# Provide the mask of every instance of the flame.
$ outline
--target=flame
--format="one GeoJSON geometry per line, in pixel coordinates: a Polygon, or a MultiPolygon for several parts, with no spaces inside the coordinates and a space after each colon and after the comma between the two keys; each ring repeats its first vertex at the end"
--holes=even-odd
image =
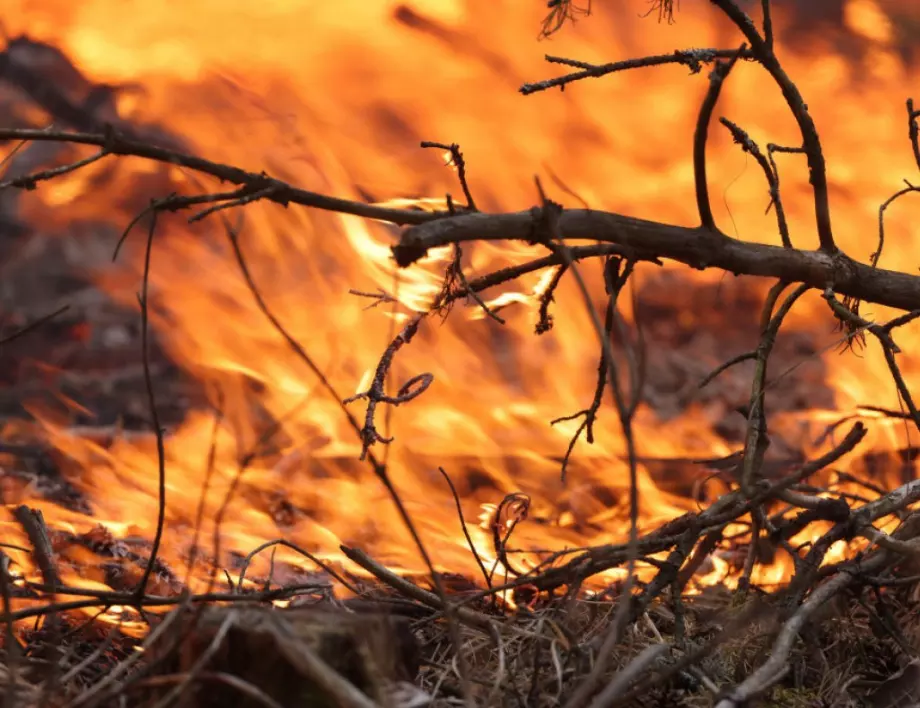
{"type": "MultiPolygon", "coordinates": [[[[686,225],[696,223],[689,144],[705,80],[674,67],[617,75],[526,98],[515,90],[521,83],[555,74],[543,52],[599,62],[693,46],[735,46],[737,39],[709,6],[687,8],[672,26],[641,19],[634,3],[612,3],[541,45],[534,39],[545,9],[540,3],[446,0],[280,0],[257,7],[241,0],[192,0],[176,5],[109,0],[12,2],[4,19],[10,37],[23,33],[61,49],[91,81],[142,87],[117,98],[121,117],[168,130],[197,154],[282,178],[306,189],[393,206],[441,210],[460,187],[437,153],[418,149],[420,139],[459,142],[477,203],[482,210],[526,209],[536,201],[532,175],[554,175],[589,206],[686,225]]],[[[284,538],[325,562],[349,566],[339,544],[357,545],[397,572],[424,576],[426,569],[377,477],[358,460],[360,445],[338,407],[259,310],[237,267],[219,216],[191,226],[181,215],[163,218],[154,244],[150,314],[161,343],[221,411],[194,410],[167,435],[167,528],[160,559],[181,579],[188,573],[190,540],[201,516],[199,559],[188,582],[196,592],[208,586],[212,538],[220,539],[220,565],[239,569],[239,558],[270,539],[284,538]]],[[[473,543],[486,566],[505,574],[492,540],[493,511],[508,494],[527,494],[529,513],[513,530],[516,568],[534,567],[548,551],[623,541],[628,524],[626,451],[613,410],[602,408],[594,445],[578,444],[567,484],[561,482],[559,460],[579,422],[548,422],[585,408],[594,390],[598,353],[591,320],[570,277],[555,294],[553,332],[535,337],[538,305],[552,274],[536,273],[483,297],[507,322],[501,327],[471,301],[441,322],[427,319],[418,337],[395,358],[392,387],[424,371],[435,381],[422,396],[393,411],[388,465],[394,482],[440,570],[479,576],[439,465],[456,483],[473,543]]],[[[256,202],[226,217],[236,229],[252,276],[272,311],[342,396],[365,389],[396,327],[431,304],[452,251],[440,248],[411,270],[397,270],[389,257],[396,229],[356,217],[256,202]],[[381,294],[376,303],[349,291],[381,294]]],[[[806,47],[781,44],[796,18],[777,12],[779,51],[810,105],[826,145],[836,241],[854,257],[865,259],[875,248],[878,206],[914,169],[905,136],[903,102],[912,87],[888,17],[874,0],[849,0],[845,25],[866,42],[864,56],[845,55],[820,37],[806,47]]],[[[69,460],[70,480],[92,505],[86,512],[66,509],[27,489],[18,501],[41,509],[53,529],[81,535],[102,528],[120,542],[153,538],[157,514],[157,461],[153,439],[122,436],[105,445],[71,433],[66,424],[35,410],[48,441],[69,460]]],[[[217,187],[193,182],[185,171],[123,159],[94,165],[19,196],[23,217],[65,237],[75,222],[105,223],[121,230],[152,195],[217,187]]],[[[748,241],[779,243],[760,170],[714,126],[709,151],[715,217],[728,232],[748,241]]],[[[776,426],[813,432],[863,403],[899,407],[882,355],[871,343],[861,357],[821,352],[835,403],[777,417],[776,426]]],[[[635,420],[640,456],[716,458],[733,450],[715,430],[725,410],[694,402],[669,420],[645,404],[635,420]]],[[[775,87],[753,66],[738,66],[717,107],[759,141],[796,145],[796,128],[775,87]]],[[[816,246],[805,165],[790,156],[780,166],[793,241],[804,248],[816,246]]],[[[639,464],[640,526],[648,530],[697,506],[689,495],[664,490],[646,464],[639,464]]],[[[144,237],[134,234],[117,267],[97,268],[92,277],[114,300],[135,308],[144,237]]],[[[472,277],[543,253],[532,245],[487,243],[465,246],[465,272],[472,277]]],[[[912,269],[910,226],[918,207],[904,202],[891,209],[881,266],[912,269]]],[[[279,546],[255,556],[247,576],[265,578],[274,566],[316,569],[299,551],[279,546]]],[[[789,318],[790,329],[829,332],[830,319],[820,298],[805,298],[789,318]]],[[[88,551],[69,556],[63,579],[83,587],[109,587],[88,551]]],[[[905,444],[904,425],[873,419],[867,446],[883,451],[905,444]]],[[[898,331],[904,377],[917,381],[920,364],[916,325],[898,331]]],[[[787,557],[756,569],[754,582],[778,584],[792,573],[787,557]]],[[[681,274],[683,287],[716,285],[723,274],[666,266],[681,274]]],[[[732,582],[733,567],[717,556],[699,583],[732,582]]],[[[7,551],[20,578],[40,579],[27,551],[7,551]]],[[[5,542],[27,549],[29,542],[11,518],[0,522],[5,542]]],[[[600,589],[623,575],[616,569],[592,579],[587,589],[600,589]]],[[[683,311],[680,325],[706,327],[705,313],[683,311]]],[[[593,292],[604,292],[597,267],[581,267],[593,292]]],[[[639,267],[637,290],[661,271],[639,267]]],[[[801,433],[802,450],[817,455],[829,445],[815,446],[801,433]]],[[[887,309],[867,306],[865,316],[885,320],[887,309]]],[[[134,622],[112,607],[108,621],[134,622]]],[[[858,461],[840,465],[858,475],[858,461]]]]}

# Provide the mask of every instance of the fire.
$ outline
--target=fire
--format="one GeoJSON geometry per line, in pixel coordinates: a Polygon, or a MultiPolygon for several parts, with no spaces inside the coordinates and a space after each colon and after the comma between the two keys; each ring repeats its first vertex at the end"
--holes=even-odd
{"type": "MultiPolygon", "coordinates": [[[[704,81],[672,66],[581,82],[565,91],[522,97],[518,85],[556,74],[543,52],[600,62],[694,46],[735,46],[739,41],[707,6],[685,8],[674,26],[639,18],[639,3],[598,3],[593,15],[541,44],[535,40],[545,9],[539,2],[344,0],[281,0],[255,8],[246,1],[191,0],[181,5],[95,0],[79,3],[14,1],[4,17],[9,36],[24,34],[59,48],[93,82],[139,87],[118,95],[120,117],[169,131],[197,154],[271,175],[311,190],[357,200],[443,209],[447,192],[462,201],[455,175],[436,152],[419,150],[419,140],[457,141],[465,153],[473,193],[481,210],[518,210],[536,202],[533,175],[554,176],[589,206],[688,225],[696,221],[689,145],[704,81]]],[[[199,563],[191,570],[190,587],[202,591],[211,581],[208,559],[217,536],[224,567],[269,539],[285,538],[327,563],[348,565],[339,544],[357,545],[397,572],[424,575],[426,569],[378,479],[359,461],[360,445],[336,404],[260,312],[232,255],[220,215],[190,226],[181,215],[161,219],[151,271],[151,318],[160,340],[174,359],[207,390],[213,410],[194,410],[167,434],[167,532],[160,558],[180,579],[186,576],[196,519],[201,518],[199,563]]],[[[590,318],[570,278],[555,295],[553,332],[535,337],[538,295],[547,287],[547,273],[535,273],[485,298],[507,322],[501,327],[474,303],[456,309],[443,324],[431,317],[395,361],[392,386],[427,372],[435,381],[425,394],[392,412],[390,473],[440,570],[479,577],[439,466],[456,482],[473,542],[487,567],[497,562],[486,513],[511,493],[530,497],[528,516],[513,532],[517,568],[531,567],[549,550],[623,541],[628,521],[625,449],[613,410],[603,407],[592,446],[579,442],[567,484],[561,482],[559,460],[579,422],[548,422],[585,408],[593,392],[598,353],[590,318]]],[[[419,267],[397,272],[389,255],[395,229],[356,217],[257,203],[226,214],[267,305],[344,397],[364,388],[393,332],[435,297],[450,249],[431,254],[419,267]],[[352,290],[386,296],[375,306],[352,290]]],[[[914,169],[906,140],[902,103],[913,87],[883,7],[872,0],[849,0],[845,24],[863,43],[848,55],[819,44],[781,46],[782,55],[816,118],[827,154],[836,239],[854,257],[866,259],[876,246],[877,207],[914,169]]],[[[120,540],[153,538],[157,515],[157,462],[153,437],[116,437],[110,445],[89,441],[37,409],[47,440],[71,461],[71,481],[91,502],[89,513],[69,510],[28,493],[15,501],[41,509],[51,528],[85,535],[99,526],[120,540]]],[[[99,163],[19,196],[28,221],[67,235],[72,220],[125,226],[150,197],[217,186],[190,183],[188,174],[133,160],[99,163]]],[[[812,357],[825,362],[835,403],[777,416],[775,421],[808,456],[828,449],[813,444],[822,426],[863,404],[899,407],[883,358],[871,345],[859,358],[830,348],[812,357]]],[[[749,241],[779,242],[761,173],[716,126],[712,129],[710,175],[717,219],[726,231],[749,241]]],[[[666,419],[647,404],[639,411],[636,433],[642,457],[719,457],[736,450],[717,431],[726,407],[693,403],[666,419]]],[[[717,108],[761,142],[795,145],[797,132],[779,95],[756,67],[738,67],[717,108]]],[[[781,155],[781,173],[793,242],[807,248],[816,244],[804,161],[781,155]]],[[[666,490],[645,464],[640,466],[641,526],[648,530],[697,506],[687,493],[666,490]]],[[[92,277],[113,299],[135,308],[144,238],[136,232],[116,267],[99,268],[92,277]]],[[[904,202],[891,209],[881,266],[912,268],[910,225],[918,207],[904,202]]],[[[466,274],[482,274],[542,252],[520,244],[488,243],[465,248],[466,274]]],[[[788,326],[831,342],[830,319],[819,297],[794,310],[788,326]]],[[[85,587],[109,586],[90,549],[67,563],[64,580],[85,587]]],[[[281,546],[256,556],[247,576],[265,578],[272,564],[315,569],[299,552],[281,546]]],[[[874,419],[867,445],[882,451],[904,444],[904,425],[874,419]]],[[[916,325],[899,331],[902,369],[910,382],[920,375],[916,325]]],[[[788,557],[758,568],[754,582],[779,583],[791,575],[788,557]]],[[[688,273],[671,265],[682,288],[719,284],[720,272],[688,273]]],[[[732,569],[717,555],[701,583],[731,581],[732,569]]],[[[11,517],[1,523],[5,542],[25,548],[29,543],[11,517]]],[[[26,551],[9,549],[17,573],[39,580],[26,551]]],[[[684,311],[680,326],[706,328],[706,313],[684,311]]],[[[598,271],[582,267],[593,292],[604,292],[598,271]]],[[[661,272],[651,266],[639,268],[637,289],[661,272]]],[[[620,576],[613,570],[589,584],[596,590],[620,576]]],[[[794,17],[778,12],[780,41],[794,17]]],[[[889,313],[877,306],[863,315],[883,320],[889,313]]]]}

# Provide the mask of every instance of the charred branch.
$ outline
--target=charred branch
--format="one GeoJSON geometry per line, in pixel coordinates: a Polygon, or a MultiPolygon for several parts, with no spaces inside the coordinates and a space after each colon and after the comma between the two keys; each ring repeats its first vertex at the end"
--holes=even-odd
{"type": "MultiPolygon", "coordinates": [[[[718,268],[737,275],[756,275],[805,284],[821,291],[831,283],[836,293],[904,310],[912,310],[920,306],[920,276],[877,268],[857,262],[840,252],[830,255],[822,251],[794,250],[768,245],[748,243],[705,229],[676,226],[601,211],[574,209],[563,212],[559,218],[559,232],[564,240],[592,240],[618,246],[639,257],[671,259],[697,269],[718,268]]],[[[405,267],[422,258],[430,249],[457,242],[514,240],[532,243],[534,236],[534,221],[539,218],[539,209],[507,214],[471,214],[442,219],[407,229],[393,250],[398,264],[405,267]]]]}

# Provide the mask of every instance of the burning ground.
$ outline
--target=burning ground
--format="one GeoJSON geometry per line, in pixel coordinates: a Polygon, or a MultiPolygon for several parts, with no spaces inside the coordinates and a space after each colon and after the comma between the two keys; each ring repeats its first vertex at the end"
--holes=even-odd
{"type": "Polygon", "coordinates": [[[12,702],[83,706],[117,704],[392,705],[740,705],[755,696],[778,705],[894,705],[888,694],[916,701],[913,559],[916,413],[910,394],[916,379],[911,188],[885,212],[883,249],[879,245],[879,207],[920,169],[915,110],[903,110],[914,79],[916,10],[894,2],[774,3],[770,29],[758,3],[689,4],[668,18],[668,3],[625,2],[584,15],[574,3],[293,1],[264,8],[196,0],[175,11],[97,0],[76,6],[20,3],[5,18],[6,46],[0,58],[0,136],[5,142],[0,201],[0,416],[4,681],[12,702]],[[826,169],[817,162],[802,110],[814,116],[826,169]],[[755,19],[758,44],[731,20],[741,7],[755,19]],[[757,33],[773,33],[783,75],[769,75],[774,50],[757,33]],[[662,56],[629,72],[607,61],[662,56]],[[809,106],[782,100],[784,76],[809,106]]]}

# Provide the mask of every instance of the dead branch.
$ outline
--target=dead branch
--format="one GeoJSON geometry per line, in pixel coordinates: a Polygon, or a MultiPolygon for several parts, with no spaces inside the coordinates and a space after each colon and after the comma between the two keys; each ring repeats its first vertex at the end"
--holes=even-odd
{"type": "Polygon", "coordinates": [[[753,484],[761,469],[764,455],[769,444],[765,410],[765,397],[766,377],[768,360],[783,320],[794,304],[808,289],[806,285],[801,285],[788,296],[774,315],[773,307],[778,296],[788,285],[780,280],[770,291],[762,313],[762,331],[761,340],[756,350],[754,375],[747,417],[748,421],[741,472],[741,489],[748,496],[754,493],[753,484]]]}
{"type": "Polygon", "coordinates": [[[767,210],[773,207],[776,213],[780,236],[784,247],[792,248],[788,225],[780,192],[779,175],[771,155],[770,160],[764,155],[755,141],[739,126],[723,116],[720,121],[730,132],[735,143],[741,145],[743,151],[751,155],[762,169],[768,182],[770,199],[767,210]]]}
{"type": "Polygon", "coordinates": [[[20,505],[13,510],[13,514],[24,530],[32,545],[32,555],[41,573],[44,583],[52,588],[63,585],[58,569],[48,530],[41,511],[26,506],[20,505]]]}
{"type": "Polygon", "coordinates": [[[780,680],[788,671],[787,659],[794,643],[805,624],[818,608],[854,581],[851,575],[840,573],[816,590],[784,626],[772,648],[770,658],[745,680],[727,694],[716,704],[717,708],[740,708],[752,697],[759,694],[780,680]]]}
{"type": "Polygon", "coordinates": [[[286,206],[291,203],[400,224],[421,223],[448,214],[444,212],[428,212],[388,208],[322,195],[294,187],[264,174],[253,173],[239,168],[214,162],[194,156],[130,139],[113,129],[103,133],[88,133],[26,129],[0,129],[0,140],[19,140],[43,142],[62,142],[83,145],[92,145],[102,148],[107,156],[135,156],[163,163],[184,167],[229,183],[247,187],[246,194],[235,193],[235,199],[271,188],[271,192],[264,194],[264,199],[286,206]]]}
{"type": "Polygon", "coordinates": [[[743,44],[728,62],[717,61],[715,67],[709,77],[709,88],[701,104],[693,140],[693,161],[697,207],[702,227],[709,230],[715,230],[716,226],[710,202],[708,190],[706,150],[709,128],[714,110],[724,83],[735,64],[746,48],[743,44]]]}
{"type": "MultiPolygon", "coordinates": [[[[673,53],[619,61],[598,65],[547,55],[545,61],[576,67],[582,70],[573,73],[547,80],[525,84],[519,89],[522,94],[527,95],[557,87],[561,88],[570,83],[588,78],[597,78],[621,71],[672,64],[680,64],[688,67],[693,74],[701,72],[704,65],[714,62],[719,59],[730,59],[738,53],[738,49],[725,49],[705,48],[695,49],[677,50],[673,53]]],[[[755,57],[749,49],[741,52],[741,58],[750,60],[755,57]]]]}
{"type": "Polygon", "coordinates": [[[767,71],[780,89],[800,129],[809,169],[809,181],[812,187],[815,205],[817,230],[821,251],[830,254],[837,253],[832,230],[825,160],[816,126],[808,111],[807,106],[797,86],[786,73],[776,55],[772,45],[761,36],[753,22],[733,0],[712,0],[737,26],[750,44],[755,58],[767,71]]]}
{"type": "MultiPolygon", "coordinates": [[[[619,246],[645,259],[664,258],[680,262],[700,270],[714,267],[739,275],[764,276],[808,285],[821,291],[830,283],[836,292],[855,298],[904,310],[920,308],[920,276],[872,267],[855,261],[841,253],[830,255],[819,250],[811,251],[748,243],[705,229],[676,226],[600,211],[574,209],[565,211],[559,216],[558,227],[563,240],[592,240],[619,246]]],[[[405,268],[425,256],[430,249],[458,242],[512,240],[533,243],[536,223],[540,220],[539,207],[531,210],[505,214],[470,214],[435,220],[406,230],[393,250],[397,263],[405,268]]]]}
{"type": "Polygon", "coordinates": [[[819,573],[821,564],[827,552],[835,542],[852,538],[876,520],[903,510],[920,499],[920,480],[915,480],[899,487],[851,512],[847,518],[838,522],[815,542],[803,559],[789,586],[790,602],[796,602],[808,592],[819,573]]]}
{"type": "MultiPolygon", "coordinates": [[[[378,579],[407,596],[433,609],[444,612],[448,611],[438,596],[416,585],[410,581],[388,570],[372,559],[363,550],[341,546],[342,552],[351,560],[374,575],[378,579]]],[[[454,607],[457,619],[469,626],[488,632],[494,621],[486,615],[461,607],[454,607]]]]}
{"type": "MultiPolygon", "coordinates": [[[[850,297],[906,310],[920,306],[920,277],[861,264],[841,253],[784,249],[767,245],[746,243],[711,230],[671,225],[607,212],[575,209],[562,212],[558,225],[562,239],[599,241],[624,249],[617,252],[643,260],[671,259],[698,269],[719,268],[738,275],[763,276],[803,283],[822,290],[830,283],[836,292],[850,297]]],[[[112,155],[130,155],[182,166],[255,190],[276,187],[264,199],[282,204],[293,203],[402,224],[417,225],[406,230],[393,250],[398,264],[405,267],[422,258],[430,248],[476,240],[505,240],[532,241],[536,209],[508,214],[460,214],[452,216],[444,212],[427,212],[380,207],[308,192],[266,176],[122,138],[112,131],[109,135],[0,128],[0,139],[68,142],[106,146],[112,155]]],[[[545,265],[561,262],[558,257],[545,265]]]]}
{"type": "Polygon", "coordinates": [[[157,213],[153,212],[150,222],[146,243],[142,280],[142,289],[138,297],[141,313],[141,341],[144,378],[148,401],[148,407],[151,417],[151,424],[156,441],[158,478],[158,508],[155,532],[150,554],[136,592],[138,598],[143,597],[157,560],[157,556],[164,532],[166,509],[166,458],[164,432],[160,421],[150,364],[149,331],[149,279],[153,242],[157,221],[157,213]]]}

